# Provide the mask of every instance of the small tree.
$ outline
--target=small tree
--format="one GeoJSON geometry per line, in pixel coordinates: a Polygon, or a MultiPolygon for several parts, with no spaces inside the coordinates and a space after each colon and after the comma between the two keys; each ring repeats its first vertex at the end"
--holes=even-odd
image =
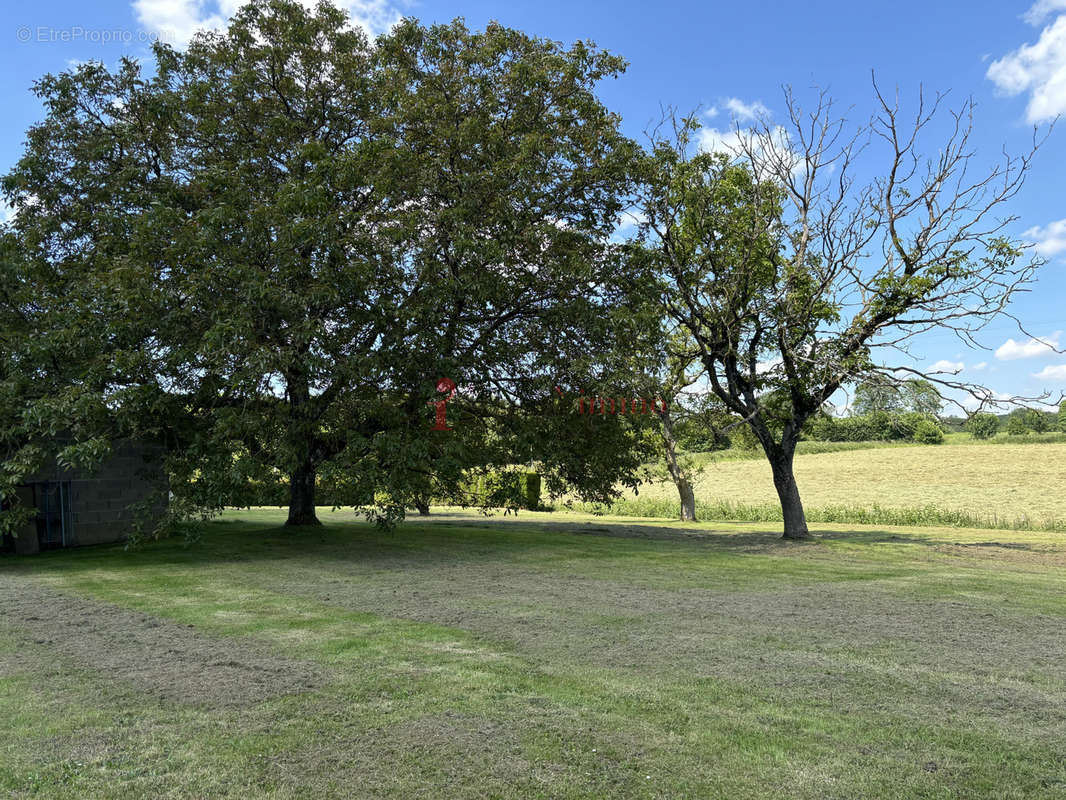
{"type": "Polygon", "coordinates": [[[985,440],[993,438],[999,430],[999,420],[994,414],[986,413],[977,413],[970,417],[966,423],[966,427],[974,438],[978,440],[985,440]]]}
{"type": "Polygon", "coordinates": [[[1036,433],[1044,433],[1050,429],[1050,421],[1047,415],[1043,412],[1037,409],[1028,408],[1023,411],[1026,427],[1036,433]]]}
{"type": "Polygon", "coordinates": [[[1030,431],[1024,411],[1024,409],[1017,409],[1007,416],[1006,433],[1013,436],[1026,434],[1030,431]]]}
{"type": "Polygon", "coordinates": [[[938,327],[967,338],[1002,314],[1015,293],[1032,281],[1041,260],[1024,260],[1022,246],[1004,234],[1013,217],[999,213],[1021,187],[1033,153],[1007,159],[977,177],[971,141],[973,101],[948,114],[947,136],[934,144],[924,142],[943,112],[942,96],[928,104],[922,95],[907,123],[898,102],[875,89],[879,115],[850,136],[824,93],[811,113],[805,113],[786,91],[788,122],[784,127],[764,119],[750,129],[736,128],[732,152],[693,152],[699,123],[694,116],[651,132],[651,151],[645,165],[641,206],[645,219],[632,253],[660,283],[664,310],[690,332],[712,390],[733,414],[747,421],[770,463],[783,514],[785,539],[809,536],[793,465],[795,449],[804,425],[843,385],[877,376],[885,380],[906,373],[939,385],[992,394],[982,387],[920,371],[909,363],[885,363],[892,350],[903,352],[912,336],[938,327]],[[866,138],[881,144],[882,165],[862,169],[879,177],[864,186],[855,183],[859,157],[878,155],[866,138]]]}

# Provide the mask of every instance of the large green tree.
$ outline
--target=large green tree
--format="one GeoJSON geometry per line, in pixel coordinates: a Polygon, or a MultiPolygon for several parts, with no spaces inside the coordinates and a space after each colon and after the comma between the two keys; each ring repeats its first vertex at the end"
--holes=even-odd
{"type": "Polygon", "coordinates": [[[876,372],[859,381],[855,388],[851,412],[861,415],[877,412],[895,413],[910,412],[931,416],[938,414],[943,403],[941,395],[930,381],[916,378],[901,379],[897,376],[887,376],[876,372]]]}
{"type": "Polygon", "coordinates": [[[580,386],[595,369],[596,353],[611,344],[612,279],[606,247],[626,185],[632,147],[595,95],[596,83],[621,71],[621,60],[582,42],[569,48],[495,25],[474,33],[459,23],[426,27],[408,19],[372,43],[337,8],[323,3],[312,12],[289,0],[261,0],[241,8],[224,32],[197,34],[185,52],[156,44],[154,73],[127,59],[114,71],[92,62],[35,84],[48,115],[29,131],[26,152],[2,185],[14,215],[4,301],[7,317],[28,316],[6,344],[4,390],[19,402],[19,433],[4,444],[10,474],[24,474],[53,431],[63,428],[88,457],[121,435],[156,435],[165,439],[179,507],[220,507],[251,480],[288,482],[290,524],[314,524],[316,487],[324,481],[354,504],[378,498],[391,512],[431,491],[456,491],[469,467],[536,460],[554,487],[569,482],[600,497],[633,465],[630,436],[607,420],[594,429],[570,416],[535,413],[557,383],[580,386]],[[454,419],[453,431],[431,431],[440,377],[458,382],[454,419]]]}
{"type": "Polygon", "coordinates": [[[859,415],[864,415],[873,412],[901,412],[904,408],[904,401],[902,392],[897,384],[878,375],[874,375],[863,380],[856,385],[852,404],[852,412],[859,415]]]}
{"type": "Polygon", "coordinates": [[[934,373],[923,374],[906,355],[909,341],[927,330],[947,330],[970,342],[984,324],[1003,315],[1013,295],[1031,281],[1041,261],[1026,258],[1022,247],[1006,235],[1013,218],[1002,210],[1019,189],[1033,154],[1006,160],[980,173],[970,143],[972,102],[946,114],[940,97],[905,118],[896,102],[877,93],[878,112],[870,125],[851,129],[822,94],[814,110],[804,110],[786,93],[788,120],[783,126],[768,119],[735,131],[729,152],[696,151],[698,122],[691,118],[653,135],[641,195],[645,220],[632,254],[660,284],[663,311],[690,333],[713,392],[730,411],[747,422],[769,461],[782,508],[785,538],[806,538],[808,529],[792,462],[803,425],[843,386],[874,375],[896,380],[901,373],[923,378],[933,385],[968,390],[982,400],[993,396],[986,388],[934,373]],[[866,184],[855,179],[859,171],[876,177],[866,184]],[[946,134],[935,136],[946,116],[946,134]]]}

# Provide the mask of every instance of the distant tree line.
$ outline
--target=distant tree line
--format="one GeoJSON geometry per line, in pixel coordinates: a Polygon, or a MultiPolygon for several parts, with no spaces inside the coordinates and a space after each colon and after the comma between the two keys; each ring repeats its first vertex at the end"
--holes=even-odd
{"type": "MultiPolygon", "coordinates": [[[[968,417],[942,416],[936,413],[941,401],[934,387],[922,380],[914,379],[890,387],[882,382],[862,382],[856,387],[850,413],[841,417],[825,410],[808,420],[801,433],[801,440],[835,442],[912,441],[923,444],[940,444],[947,432],[969,432],[976,440],[989,440],[1001,432],[1011,436],[1022,436],[1032,433],[1066,432],[1066,400],[1055,412],[1021,406],[1001,415],[981,411],[968,417]]],[[[729,449],[753,449],[758,445],[745,426],[736,426],[737,420],[721,409],[705,402],[702,411],[689,410],[674,426],[678,444],[684,451],[705,452],[729,449]],[[723,429],[732,427],[729,433],[722,433],[723,429]]]]}

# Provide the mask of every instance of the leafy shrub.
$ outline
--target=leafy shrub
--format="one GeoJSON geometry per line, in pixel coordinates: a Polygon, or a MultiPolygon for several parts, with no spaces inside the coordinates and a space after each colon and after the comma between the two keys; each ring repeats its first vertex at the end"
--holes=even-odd
{"type": "Polygon", "coordinates": [[[934,420],[927,418],[923,418],[917,422],[913,430],[913,440],[918,443],[923,444],[941,444],[944,440],[944,436],[943,432],[939,426],[934,420]]]}
{"type": "Polygon", "coordinates": [[[899,437],[899,416],[885,411],[878,410],[866,415],[867,423],[869,427],[871,440],[886,441],[899,437]]]}
{"type": "Polygon", "coordinates": [[[918,412],[894,413],[878,410],[866,414],[839,418],[823,415],[816,416],[804,430],[804,434],[809,440],[839,442],[898,441],[911,440],[916,425],[923,421],[931,421],[939,427],[934,418],[918,412]]]}
{"type": "Polygon", "coordinates": [[[973,415],[967,422],[966,427],[974,439],[985,440],[993,438],[999,429],[999,420],[994,414],[986,413],[981,413],[973,415]]]}
{"type": "Polygon", "coordinates": [[[915,441],[915,431],[920,427],[924,430],[935,428],[943,441],[943,427],[936,417],[926,413],[914,411],[901,413],[876,410],[867,414],[844,417],[834,417],[822,414],[815,416],[804,429],[804,437],[809,441],[834,442],[904,442],[915,441]]]}
{"type": "Polygon", "coordinates": [[[1019,414],[1013,413],[1008,416],[1006,428],[1007,435],[1023,435],[1029,432],[1029,428],[1023,416],[1019,414]]]}
{"type": "Polygon", "coordinates": [[[533,510],[540,508],[541,478],[537,472],[493,472],[477,475],[468,486],[469,498],[474,504],[481,504],[491,507],[514,507],[517,503],[526,509],[533,510]]]}
{"type": "Polygon", "coordinates": [[[520,480],[520,488],[525,501],[525,507],[530,510],[535,510],[541,507],[540,497],[541,495],[541,477],[538,473],[532,472],[521,473],[520,480]]]}
{"type": "Polygon", "coordinates": [[[1039,433],[1044,433],[1051,429],[1051,421],[1048,415],[1035,409],[1026,409],[1024,413],[1024,417],[1027,427],[1034,432],[1039,433]]]}
{"type": "Polygon", "coordinates": [[[924,422],[930,422],[943,432],[943,428],[937,420],[931,415],[919,412],[907,412],[897,416],[895,420],[895,425],[893,430],[894,438],[909,439],[913,439],[915,431],[924,422]]]}
{"type": "Polygon", "coordinates": [[[825,413],[818,413],[807,421],[803,429],[803,437],[808,440],[825,442],[836,441],[834,437],[836,420],[831,416],[825,413]]]}
{"type": "Polygon", "coordinates": [[[686,420],[676,425],[675,434],[677,443],[681,449],[690,452],[710,452],[726,449],[731,446],[729,437],[718,432],[717,430],[701,424],[699,420],[686,420]]]}

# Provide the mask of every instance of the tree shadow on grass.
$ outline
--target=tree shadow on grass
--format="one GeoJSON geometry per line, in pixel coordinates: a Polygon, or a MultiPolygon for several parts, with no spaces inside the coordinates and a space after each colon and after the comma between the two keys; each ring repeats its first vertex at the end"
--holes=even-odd
{"type": "Polygon", "coordinates": [[[939,548],[1004,548],[1023,551],[1047,550],[1027,543],[990,541],[962,542],[920,530],[904,533],[880,530],[818,529],[814,539],[796,542],[781,539],[780,531],[772,528],[738,529],[710,522],[681,526],[660,521],[547,519],[516,516],[481,517],[458,511],[442,511],[430,517],[408,520],[392,531],[384,531],[356,519],[324,520],[324,526],[298,530],[258,520],[227,519],[199,525],[199,539],[189,542],[178,536],[126,549],[120,544],[51,551],[28,557],[0,556],[0,575],[117,569],[126,571],[169,564],[220,564],[236,562],[275,562],[293,559],[386,564],[392,567],[407,563],[414,567],[424,563],[487,561],[548,548],[572,551],[575,556],[624,555],[681,547],[688,552],[777,555],[809,553],[833,541],[862,545],[917,545],[939,548]]]}

